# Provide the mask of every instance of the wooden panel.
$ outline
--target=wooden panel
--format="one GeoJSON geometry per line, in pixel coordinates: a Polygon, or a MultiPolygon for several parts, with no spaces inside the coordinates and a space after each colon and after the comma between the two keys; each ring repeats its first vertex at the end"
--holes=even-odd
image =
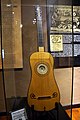
{"type": "MultiPolygon", "coordinates": [[[[22,33],[21,28],[22,30],[21,19],[21,1],[19,0],[15,1],[15,0],[12,2],[12,6],[11,3],[11,2],[7,0],[6,2],[6,0],[2,0],[2,46],[5,52],[4,63],[4,68],[22,68],[23,66],[22,51],[22,33]]],[[[0,67],[1,69],[1,65],[0,63],[0,67]]],[[[0,62],[1,64],[1,59],[0,62]]]]}
{"type": "Polygon", "coordinates": [[[10,116],[2,116],[1,115],[0,120],[11,120],[10,116]]]}
{"type": "MultiPolygon", "coordinates": [[[[72,120],[80,120],[80,108],[73,108],[72,111],[72,120]]],[[[71,115],[71,110],[66,110],[67,113],[70,117],[71,115]]]]}

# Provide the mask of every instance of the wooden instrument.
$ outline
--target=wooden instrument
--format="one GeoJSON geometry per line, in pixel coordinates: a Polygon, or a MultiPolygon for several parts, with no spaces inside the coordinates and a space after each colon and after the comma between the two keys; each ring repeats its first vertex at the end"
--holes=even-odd
{"type": "Polygon", "coordinates": [[[53,70],[54,62],[52,55],[49,53],[44,51],[43,42],[42,25],[42,21],[41,10],[39,5],[37,5],[36,8],[37,15],[37,19],[38,35],[39,51],[40,52],[37,52],[33,53],[30,57],[30,62],[32,73],[31,81],[30,84],[28,92],[28,103],[30,107],[33,106],[34,106],[34,110],[40,111],[44,111],[44,110],[48,111],[54,108],[55,108],[55,103],[60,101],[60,95],[58,87],[56,83],[53,70]]]}

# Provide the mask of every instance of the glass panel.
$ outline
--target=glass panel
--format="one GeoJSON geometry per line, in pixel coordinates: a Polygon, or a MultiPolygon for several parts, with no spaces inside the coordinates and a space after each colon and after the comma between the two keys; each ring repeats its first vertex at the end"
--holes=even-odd
{"type": "MultiPolygon", "coordinates": [[[[21,2],[20,0],[16,2],[11,0],[11,1],[9,0],[5,1],[7,0],[2,0],[1,3],[1,10],[2,14],[1,14],[2,16],[1,20],[2,24],[2,49],[4,53],[3,63],[4,75],[5,90],[6,96],[6,108],[8,112],[12,110],[12,109],[9,103],[9,99],[16,96],[16,91],[15,78],[15,74],[14,69],[17,68],[22,69],[23,65],[22,52],[22,35],[21,28],[22,30],[21,19],[21,2]]],[[[1,70],[1,66],[0,68],[1,70]]]]}
{"type": "MultiPolygon", "coordinates": [[[[71,107],[72,98],[71,100],[72,94],[72,87],[73,71],[73,40],[73,35],[72,16],[73,18],[72,13],[72,1],[58,1],[60,0],[53,2],[55,1],[51,1],[47,0],[47,4],[51,5],[50,6],[48,9],[48,14],[49,18],[48,20],[49,32],[48,30],[49,38],[49,50],[53,56],[55,61],[54,66],[55,77],[58,85],[59,86],[60,94],[60,102],[63,107],[63,108],[67,108],[67,105],[70,109],[71,107]]],[[[70,114],[71,116],[69,117],[72,117],[72,115],[70,114]]],[[[71,112],[71,110],[69,111],[71,112]]]]}
{"type": "MultiPolygon", "coordinates": [[[[8,113],[13,110],[14,103],[15,103],[14,101],[17,97],[19,95],[16,95],[16,89],[15,76],[15,72],[16,70],[14,69],[19,69],[19,70],[23,68],[23,64],[22,51],[22,32],[21,15],[21,1],[19,0],[18,1],[10,0],[12,1],[8,0],[2,0],[1,3],[1,23],[2,27],[1,31],[2,39],[1,38],[2,42],[2,46],[1,45],[0,47],[2,47],[2,50],[1,51],[3,52],[2,57],[3,55],[2,63],[1,65],[0,63],[0,68],[2,73],[1,78],[2,76],[1,81],[1,86],[2,84],[1,88],[0,86],[1,92],[0,98],[1,97],[0,101],[1,103],[0,108],[1,112],[8,112],[8,113]]],[[[1,63],[1,59],[0,62],[1,63]]]]}
{"type": "Polygon", "coordinates": [[[2,21],[2,50],[4,55],[3,59],[2,68],[4,69],[3,72],[4,77],[3,75],[4,88],[5,96],[6,97],[5,102],[5,112],[9,112],[9,108],[7,102],[8,102],[8,98],[13,97],[11,96],[16,96],[15,82],[14,69],[14,61],[13,46],[13,35],[12,22],[13,18],[12,13],[12,5],[11,1],[2,0],[1,3],[1,9],[2,15],[1,13],[2,17],[1,15],[2,19],[1,17],[2,21]]]}
{"type": "MultiPolygon", "coordinates": [[[[34,0],[21,0],[23,1],[17,0],[1,0],[2,24],[2,48],[4,52],[3,65],[4,70],[3,71],[5,86],[6,97],[6,101],[4,101],[3,106],[2,111],[6,111],[4,102],[6,102],[7,112],[18,110],[22,108],[26,108],[27,114],[30,120],[32,116],[33,118],[32,113],[35,113],[35,119],[41,118],[41,119],[45,116],[46,119],[51,119],[60,120],[65,118],[64,112],[66,115],[66,109],[69,108],[69,115],[72,120],[72,106],[79,102],[79,93],[76,99],[76,90],[77,88],[75,84],[73,87],[73,83],[78,84],[76,79],[80,80],[75,76],[79,76],[79,68],[80,62],[79,64],[80,38],[80,34],[79,36],[80,28],[79,20],[80,14],[79,16],[80,6],[72,6],[72,1],[68,0],[68,1],[57,0],[53,1],[54,0],[49,0],[34,2],[34,0]],[[46,114],[46,111],[49,111],[49,116],[46,114]],[[58,101],[57,105],[54,104],[58,101]],[[60,100],[59,97],[59,92],[60,94],[60,100]],[[59,116],[57,116],[57,111],[58,113],[59,116]],[[44,112],[45,110],[45,114],[43,116],[44,112]],[[48,118],[50,116],[52,118],[48,118]],[[74,88],[74,93],[73,91],[74,88]],[[34,108],[34,112],[33,111],[34,108]]],[[[0,93],[2,94],[1,98],[1,102],[4,97],[4,93],[0,93]]],[[[0,71],[0,76],[2,80],[2,71],[0,71]]],[[[4,89],[2,86],[0,89],[4,89]]],[[[68,115],[66,119],[69,119],[68,115]]]]}

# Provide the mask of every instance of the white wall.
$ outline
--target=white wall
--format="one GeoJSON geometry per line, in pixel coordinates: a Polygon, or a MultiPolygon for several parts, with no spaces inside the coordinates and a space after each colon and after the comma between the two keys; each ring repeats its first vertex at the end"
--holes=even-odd
{"type": "MultiPolygon", "coordinates": [[[[63,106],[70,105],[71,101],[71,94],[72,80],[72,68],[63,68],[59,69],[55,69],[54,71],[56,80],[60,91],[60,97],[61,95],[60,101],[63,106]]],[[[80,68],[76,67],[75,69],[74,67],[74,84],[73,99],[73,103],[76,104],[80,104],[80,91],[79,93],[80,85],[80,80],[79,82],[80,78],[80,73],[79,75],[80,71],[80,68]]]]}

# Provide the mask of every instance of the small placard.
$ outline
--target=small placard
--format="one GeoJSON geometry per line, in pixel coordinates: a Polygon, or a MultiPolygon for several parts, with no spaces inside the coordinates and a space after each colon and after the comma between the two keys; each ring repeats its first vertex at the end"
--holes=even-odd
{"type": "Polygon", "coordinates": [[[12,120],[28,120],[27,114],[25,108],[12,112],[11,113],[12,120]]]}
{"type": "Polygon", "coordinates": [[[54,52],[57,51],[63,51],[63,44],[62,35],[50,35],[50,49],[51,53],[53,50],[54,52]]]}

